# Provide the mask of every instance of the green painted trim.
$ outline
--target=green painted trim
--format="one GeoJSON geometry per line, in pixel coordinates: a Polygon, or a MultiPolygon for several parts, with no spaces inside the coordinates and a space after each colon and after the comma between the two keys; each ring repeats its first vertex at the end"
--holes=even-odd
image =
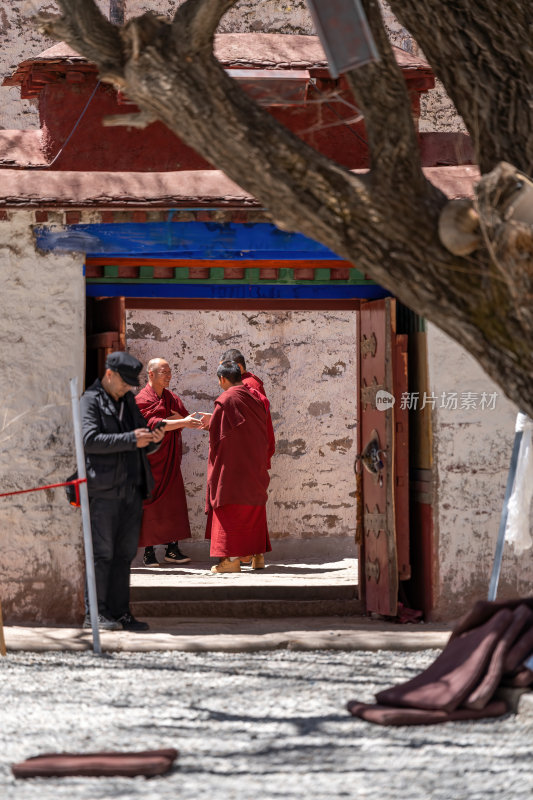
{"type": "Polygon", "coordinates": [[[259,268],[246,268],[244,272],[245,278],[241,283],[260,283],[260,272],[259,268]]]}
{"type": "Polygon", "coordinates": [[[108,282],[133,284],[138,282],[143,283],[166,283],[205,284],[214,283],[221,284],[255,284],[322,285],[326,284],[341,285],[376,285],[374,281],[364,278],[364,273],[355,268],[349,268],[349,279],[331,281],[331,268],[315,268],[315,280],[299,280],[295,278],[295,270],[291,268],[278,268],[278,279],[266,278],[260,278],[260,268],[245,268],[243,279],[224,278],[225,271],[223,267],[211,267],[209,273],[209,278],[203,279],[189,279],[189,267],[174,267],[174,279],[162,279],[154,278],[154,266],[138,266],[139,274],[137,278],[119,278],[119,265],[105,265],[103,269],[103,276],[99,278],[88,278],[87,283],[104,283],[108,282]]]}
{"type": "Polygon", "coordinates": [[[90,278],[85,279],[87,283],[118,283],[131,284],[140,283],[171,284],[175,283],[197,285],[203,285],[212,283],[218,285],[235,285],[258,284],[264,283],[270,285],[280,284],[303,285],[359,285],[372,286],[376,285],[374,281],[370,280],[309,280],[282,280],[266,279],[262,280],[234,279],[219,280],[215,281],[211,279],[197,279],[191,280],[183,278],[170,280],[166,279],[150,278],[146,279],[116,278],[104,276],[106,277],[90,278]]]}

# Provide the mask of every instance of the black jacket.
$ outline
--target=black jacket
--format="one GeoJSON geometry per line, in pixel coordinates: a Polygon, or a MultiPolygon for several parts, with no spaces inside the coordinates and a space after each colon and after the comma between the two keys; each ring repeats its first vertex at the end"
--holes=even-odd
{"type": "Polygon", "coordinates": [[[139,410],[132,393],[128,392],[123,399],[128,411],[121,422],[114,402],[97,379],[83,394],[80,401],[83,441],[85,450],[88,492],[90,496],[95,496],[112,498],[124,496],[127,489],[128,475],[127,458],[126,454],[130,451],[135,451],[139,454],[142,477],[141,490],[144,498],[148,498],[152,492],[154,483],[147,455],[160,447],[159,443],[153,443],[144,448],[137,448],[135,428],[146,428],[146,422],[139,410]]]}

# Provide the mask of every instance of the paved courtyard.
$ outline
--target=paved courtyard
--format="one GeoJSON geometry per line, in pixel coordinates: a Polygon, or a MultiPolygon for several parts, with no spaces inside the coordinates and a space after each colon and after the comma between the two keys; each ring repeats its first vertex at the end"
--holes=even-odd
{"type": "Polygon", "coordinates": [[[351,718],[344,708],[351,697],[371,701],[376,690],[413,676],[435,659],[437,652],[304,651],[280,650],[250,653],[128,652],[97,657],[88,652],[12,653],[0,661],[0,796],[5,800],[104,800],[108,798],[258,800],[305,798],[378,798],[385,800],[528,800],[533,796],[533,720],[531,716],[413,728],[383,728],[351,718]],[[9,764],[46,751],[131,750],[174,746],[181,752],[175,770],[167,776],[151,779],[99,778],[37,779],[15,782],[9,764]]]}

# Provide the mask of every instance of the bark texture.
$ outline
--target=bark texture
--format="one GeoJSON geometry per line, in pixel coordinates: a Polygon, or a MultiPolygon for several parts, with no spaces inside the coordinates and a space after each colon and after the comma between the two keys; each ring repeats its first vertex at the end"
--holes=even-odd
{"type": "Polygon", "coordinates": [[[372,163],[369,175],[356,176],[314,151],[251,100],[225,72],[213,55],[213,37],[221,17],[237,0],[186,0],[171,21],[146,14],[117,29],[101,15],[92,0],[57,0],[64,16],[41,18],[40,25],[46,34],[62,39],[99,66],[101,78],[123,88],[148,120],[159,118],[177,135],[266,206],[279,228],[303,232],[358,266],[415,311],[427,317],[469,350],[509,397],[533,417],[533,323],[531,304],[533,285],[533,239],[531,226],[515,210],[523,204],[524,175],[533,167],[533,105],[531,101],[531,2],[512,0],[503,6],[500,0],[390,0],[391,8],[419,42],[433,68],[457,106],[475,142],[483,173],[474,208],[448,215],[447,225],[463,226],[462,214],[480,222],[467,256],[454,255],[439,239],[439,219],[448,199],[423,176],[405,84],[386,35],[377,0],[362,0],[382,59],[352,72],[347,76],[365,116],[372,163]]]}

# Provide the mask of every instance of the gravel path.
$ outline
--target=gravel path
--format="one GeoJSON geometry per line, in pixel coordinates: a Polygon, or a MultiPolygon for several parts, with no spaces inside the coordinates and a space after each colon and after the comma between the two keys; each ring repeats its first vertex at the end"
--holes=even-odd
{"type": "Polygon", "coordinates": [[[283,651],[263,653],[121,653],[98,658],[89,653],[13,653],[0,660],[0,793],[1,800],[107,800],[111,798],[154,800],[233,800],[372,798],[383,800],[529,800],[533,795],[533,719],[516,717],[415,728],[384,728],[351,718],[344,709],[349,698],[371,701],[376,690],[413,676],[436,658],[436,650],[413,653],[384,652],[283,651]],[[132,750],[175,746],[180,752],[177,767],[170,775],[152,779],[98,778],[36,779],[16,782],[9,769],[12,763],[46,751],[132,750]]]}

